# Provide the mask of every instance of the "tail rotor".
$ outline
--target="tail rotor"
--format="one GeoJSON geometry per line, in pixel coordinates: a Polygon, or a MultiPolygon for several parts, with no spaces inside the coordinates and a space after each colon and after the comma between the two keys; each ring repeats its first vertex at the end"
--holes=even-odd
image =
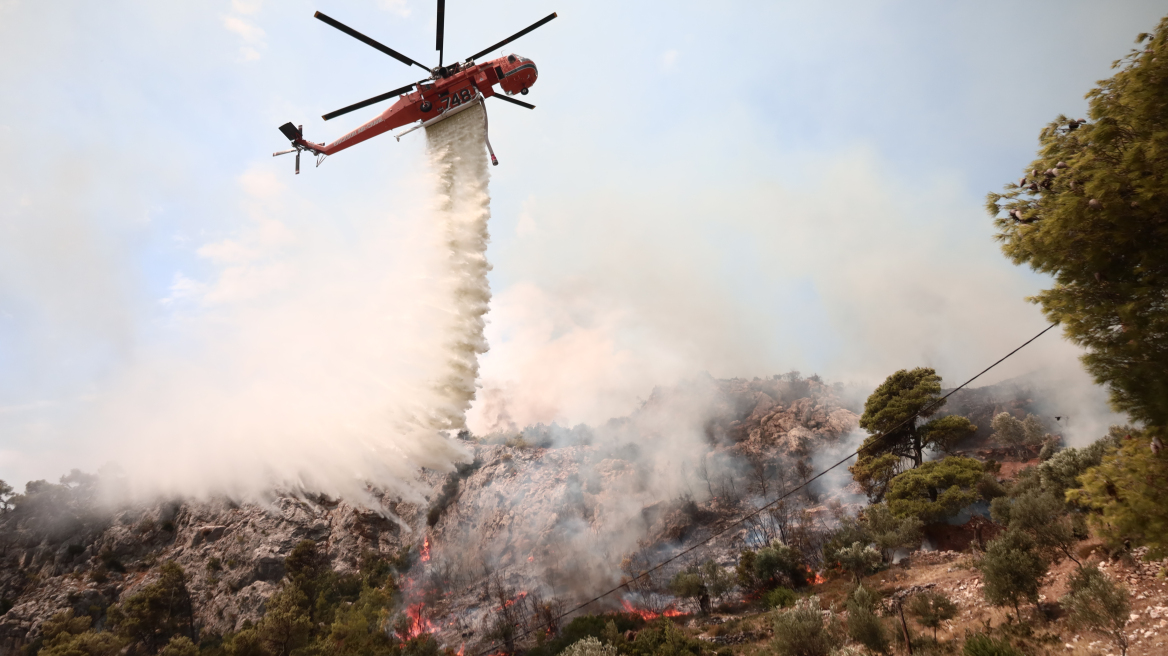
{"type": "Polygon", "coordinates": [[[283,125],[278,129],[292,142],[293,148],[288,150],[273,153],[273,157],[293,153],[295,153],[295,174],[300,174],[300,152],[306,148],[298,143],[303,137],[303,125],[295,126],[290,122],[283,125]]]}

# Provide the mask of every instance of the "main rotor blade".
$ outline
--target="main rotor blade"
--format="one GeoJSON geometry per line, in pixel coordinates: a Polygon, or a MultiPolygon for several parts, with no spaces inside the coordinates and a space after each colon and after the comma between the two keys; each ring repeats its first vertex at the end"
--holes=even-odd
{"type": "Polygon", "coordinates": [[[321,117],[326,121],[336,117],[392,98],[408,91],[416,85],[412,83],[408,85],[381,95],[370,98],[360,102],[329,113],[321,117]]]}
{"type": "Polygon", "coordinates": [[[439,68],[442,64],[444,31],[444,10],[445,0],[437,0],[437,19],[436,42],[436,48],[439,52],[439,68]]]}
{"type": "Polygon", "coordinates": [[[483,55],[502,47],[521,37],[556,18],[557,14],[553,13],[548,16],[502,41],[489,47],[478,53],[466,59],[470,60],[476,60],[483,55]]]}
{"type": "Polygon", "coordinates": [[[535,109],[534,105],[508,97],[502,94],[495,94],[493,97],[530,109],[535,109]]]}
{"type": "Polygon", "coordinates": [[[325,15],[318,11],[313,16],[319,20],[369,45],[407,65],[415,65],[429,72],[429,68],[390,48],[325,15]]]}

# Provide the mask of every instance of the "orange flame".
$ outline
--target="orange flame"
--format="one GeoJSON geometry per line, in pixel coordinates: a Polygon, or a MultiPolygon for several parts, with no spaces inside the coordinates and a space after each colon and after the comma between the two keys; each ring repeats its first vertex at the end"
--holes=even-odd
{"type": "Polygon", "coordinates": [[[667,617],[675,617],[685,615],[671,606],[660,613],[648,610],[638,609],[631,604],[628,600],[622,600],[621,602],[626,612],[636,615],[645,620],[652,620],[662,616],[667,617]]]}
{"type": "Polygon", "coordinates": [[[463,643],[457,653],[457,656],[464,656],[465,650],[465,643],[463,643]]]}
{"type": "Polygon", "coordinates": [[[500,607],[495,610],[502,610],[511,606],[526,597],[528,593],[524,591],[517,594],[515,598],[507,601],[500,607]]]}
{"type": "Polygon", "coordinates": [[[410,620],[410,625],[406,635],[402,638],[409,639],[417,637],[424,633],[433,633],[437,628],[423,615],[424,607],[424,603],[418,603],[407,607],[406,613],[410,620]]]}
{"type": "Polygon", "coordinates": [[[429,537],[425,536],[420,558],[421,562],[428,562],[430,559],[430,544],[429,537]]]}

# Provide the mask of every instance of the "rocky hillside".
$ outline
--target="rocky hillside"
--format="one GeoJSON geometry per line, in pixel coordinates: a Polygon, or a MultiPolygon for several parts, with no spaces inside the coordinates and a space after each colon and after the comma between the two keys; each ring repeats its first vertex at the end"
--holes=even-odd
{"type": "MultiPolygon", "coordinates": [[[[733,568],[739,551],[782,535],[789,541],[812,541],[831,524],[842,503],[855,500],[839,479],[823,479],[782,505],[740,526],[732,520],[817,472],[818,460],[851,450],[858,442],[856,401],[847,401],[841,387],[792,374],[748,381],[704,378],[671,389],[656,389],[635,413],[596,427],[543,426],[480,437],[461,434],[474,458],[451,473],[423,472],[424,504],[375,495],[376,507],[355,507],[341,500],[276,493],[262,502],[169,500],[114,508],[96,504],[100,480],[75,472],[57,484],[33,483],[0,518],[0,656],[6,656],[37,640],[43,620],[66,609],[95,618],[95,626],[102,627],[107,609],[155,581],[160,563],[173,561],[184,569],[199,636],[221,635],[257,621],[285,574],[284,559],[304,540],[313,540],[336,572],[359,572],[371,562],[391,563],[400,573],[399,611],[450,647],[483,645],[492,615],[520,599],[534,614],[538,599],[546,608],[564,608],[620,583],[622,579],[720,532],[719,538],[654,575],[656,585],[619,593],[589,608],[593,612],[629,607],[667,609],[678,600],[651,598],[680,568],[708,560],[733,568]]],[[[985,413],[986,403],[971,395],[961,409],[985,413]]]]}
{"type": "Polygon", "coordinates": [[[106,608],[154,581],[161,562],[174,561],[184,568],[199,633],[222,634],[257,620],[284,573],[283,559],[304,539],[320,543],[334,570],[353,571],[372,554],[404,569],[405,594],[429,600],[423,620],[451,642],[474,634],[490,607],[486,581],[504,582],[516,591],[540,591],[568,603],[620,580],[622,559],[635,552],[656,556],[683,546],[737,513],[759,492],[750,480],[748,458],[761,459],[770,475],[785,458],[801,459],[855,429],[856,417],[823,382],[791,376],[756,381],[706,379],[673,389],[657,389],[637,412],[599,427],[568,430],[542,426],[480,439],[466,435],[475,458],[447,476],[427,471],[422,477],[431,490],[424,505],[382,497],[377,508],[355,507],[338,500],[275,493],[263,503],[171,500],[109,509],[94,502],[100,481],[76,472],[56,484],[34,482],[0,518],[0,655],[11,654],[37,638],[41,622],[65,608],[95,617],[100,628],[106,608]],[[455,614],[460,620],[450,627],[439,618],[455,614]]]}

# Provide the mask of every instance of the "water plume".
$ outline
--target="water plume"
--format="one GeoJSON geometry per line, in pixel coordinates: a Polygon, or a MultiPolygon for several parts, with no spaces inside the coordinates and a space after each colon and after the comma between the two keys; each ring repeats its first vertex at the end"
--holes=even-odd
{"type": "Polygon", "coordinates": [[[421,502],[420,468],[448,471],[469,454],[452,434],[465,426],[465,414],[475,395],[479,356],[488,348],[482,332],[490,298],[486,252],[490,211],[483,110],[477,106],[426,130],[430,169],[420,177],[434,191],[416,208],[398,198],[394,210],[331,217],[307,208],[278,178],[261,171],[244,175],[250,223],[229,238],[203,245],[198,252],[214,264],[214,275],[177,281],[171,292],[169,318],[155,339],[136,346],[129,358],[88,398],[74,402],[63,420],[40,430],[87,437],[85,448],[58,458],[61,470],[117,465],[106,471],[114,501],[162,494],[193,498],[224,494],[242,500],[262,500],[274,491],[326,495],[377,508],[379,492],[421,502]]]}

